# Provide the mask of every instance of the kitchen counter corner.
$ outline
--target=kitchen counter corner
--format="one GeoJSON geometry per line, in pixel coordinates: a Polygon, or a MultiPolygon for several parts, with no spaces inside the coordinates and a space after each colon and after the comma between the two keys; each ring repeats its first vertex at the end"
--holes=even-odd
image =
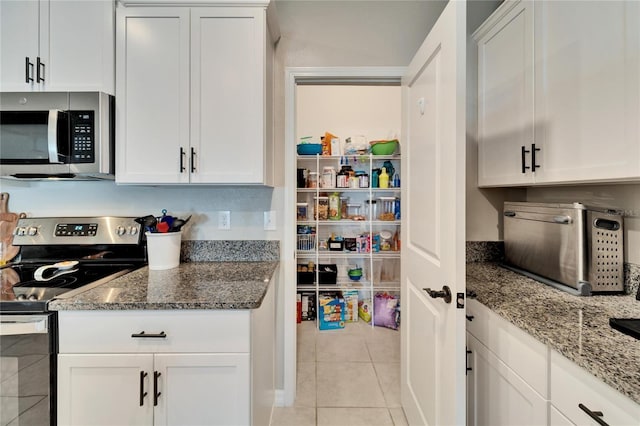
{"type": "Polygon", "coordinates": [[[478,301],[499,315],[558,352],[631,399],[640,404],[640,370],[637,363],[640,358],[640,341],[613,329],[609,325],[609,318],[640,318],[640,302],[632,295],[614,295],[583,297],[571,295],[504,268],[495,263],[467,263],[467,291],[476,291],[478,301]]]}
{"type": "Polygon", "coordinates": [[[72,310],[160,310],[183,309],[255,309],[259,308],[279,265],[278,261],[262,262],[204,262],[182,263],[179,267],[167,270],[150,270],[146,266],[116,279],[67,299],[62,298],[50,301],[48,308],[55,311],[72,310]]]}

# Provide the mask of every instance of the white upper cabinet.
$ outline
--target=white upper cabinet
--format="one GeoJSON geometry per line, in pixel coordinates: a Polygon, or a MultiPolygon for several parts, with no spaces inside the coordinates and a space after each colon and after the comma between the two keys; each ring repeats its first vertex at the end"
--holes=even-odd
{"type": "Polygon", "coordinates": [[[583,182],[626,181],[640,179],[640,132],[637,118],[640,114],[640,3],[633,1],[598,2],[586,1],[564,2],[529,2],[508,0],[473,34],[478,43],[479,165],[479,186],[497,186],[583,182]]]}
{"type": "Polygon", "coordinates": [[[101,91],[114,95],[114,2],[107,0],[84,1],[60,0],[33,0],[27,1],[1,0],[0,8],[0,91],[101,91]]]}
{"type": "Polygon", "coordinates": [[[270,69],[273,44],[267,30],[266,7],[239,7],[120,7],[117,12],[117,157],[116,179],[118,183],[139,184],[272,184],[271,153],[272,146],[270,104],[272,77],[270,69]]]}
{"type": "Polygon", "coordinates": [[[531,172],[531,145],[534,141],[533,93],[534,89],[533,70],[533,6],[529,1],[511,2],[494,14],[478,31],[478,89],[479,167],[479,185],[523,184],[533,182],[533,176],[531,172]]]}
{"type": "Polygon", "coordinates": [[[535,182],[544,183],[561,183],[575,181],[595,181],[636,179],[640,176],[639,89],[638,85],[640,73],[639,60],[640,4],[636,1],[615,1],[611,2],[593,1],[567,2],[545,1],[536,3],[535,81],[536,93],[535,106],[537,122],[536,138],[544,147],[539,154],[541,167],[536,172],[535,182]]]}

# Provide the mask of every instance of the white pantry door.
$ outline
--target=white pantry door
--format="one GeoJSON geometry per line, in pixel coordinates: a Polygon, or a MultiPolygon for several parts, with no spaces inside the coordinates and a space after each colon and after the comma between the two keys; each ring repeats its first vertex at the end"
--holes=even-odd
{"type": "Polygon", "coordinates": [[[402,403],[410,425],[464,425],[465,418],[465,310],[456,308],[457,293],[465,294],[465,156],[466,2],[450,1],[410,64],[403,82],[403,158],[404,208],[402,275],[403,322],[402,331],[402,403]],[[452,297],[448,304],[441,298],[430,297],[425,288],[441,291],[448,285],[452,297]]]}

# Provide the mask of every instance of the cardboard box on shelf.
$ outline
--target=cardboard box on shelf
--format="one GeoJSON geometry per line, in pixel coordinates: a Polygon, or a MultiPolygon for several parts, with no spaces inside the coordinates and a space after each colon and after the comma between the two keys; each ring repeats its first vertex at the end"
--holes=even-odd
{"type": "Polygon", "coordinates": [[[345,305],[344,301],[335,297],[321,295],[319,302],[319,330],[326,330],[343,329],[345,325],[345,305]]]}

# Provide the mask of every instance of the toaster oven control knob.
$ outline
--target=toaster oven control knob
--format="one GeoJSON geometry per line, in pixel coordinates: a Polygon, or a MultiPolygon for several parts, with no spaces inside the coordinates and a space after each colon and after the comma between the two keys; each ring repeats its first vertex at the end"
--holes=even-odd
{"type": "Polygon", "coordinates": [[[38,231],[39,230],[35,227],[29,227],[28,230],[28,234],[29,236],[33,236],[37,235],[38,231]]]}
{"type": "Polygon", "coordinates": [[[116,234],[119,236],[121,236],[125,234],[126,230],[124,226],[118,226],[116,229],[116,234]]]}
{"type": "Polygon", "coordinates": [[[137,227],[133,226],[129,228],[129,234],[133,236],[133,235],[137,235],[138,231],[137,227]]]}

